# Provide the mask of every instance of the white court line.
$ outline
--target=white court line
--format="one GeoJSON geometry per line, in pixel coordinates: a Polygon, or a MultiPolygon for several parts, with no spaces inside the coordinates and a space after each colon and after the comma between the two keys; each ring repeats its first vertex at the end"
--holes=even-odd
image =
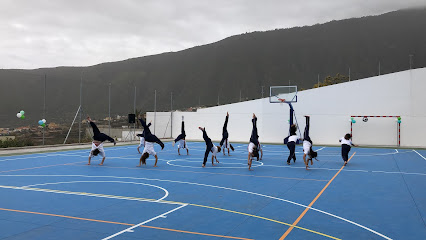
{"type": "MultiPolygon", "coordinates": [[[[422,173],[418,173],[402,172],[390,172],[382,171],[366,170],[348,169],[344,169],[341,171],[351,172],[355,172],[374,173],[383,173],[394,174],[398,174],[415,175],[426,176],[426,174],[422,173]]],[[[263,166],[266,167],[270,167],[289,168],[294,168],[305,169],[305,167],[295,167],[289,166],[271,165],[267,164],[269,165],[264,164],[263,166]]],[[[337,171],[339,170],[341,169],[325,168],[314,168],[310,167],[310,169],[317,170],[337,171]]],[[[332,161],[328,161],[326,162],[330,162],[332,161]]]]}
{"type": "Polygon", "coordinates": [[[322,147],[319,149],[316,150],[319,151],[320,151],[326,148],[327,147],[322,147]]]}
{"type": "Polygon", "coordinates": [[[74,192],[58,190],[42,189],[36,188],[22,187],[8,186],[0,185],[0,188],[7,189],[23,190],[28,191],[44,192],[51,193],[62,194],[71,195],[84,196],[95,197],[112,199],[127,200],[143,202],[162,203],[175,205],[176,203],[171,202],[161,201],[161,199],[154,200],[150,200],[141,198],[132,197],[118,196],[99,194],[92,193],[78,192],[74,192]]]}
{"type": "MultiPolygon", "coordinates": [[[[357,154],[357,157],[371,157],[378,156],[393,155],[398,154],[409,153],[413,151],[406,151],[404,152],[398,152],[384,153],[380,153],[374,154],[368,153],[368,154],[366,153],[362,154],[364,153],[357,154]]],[[[321,156],[340,156],[342,155],[335,153],[337,154],[332,154],[329,153],[325,154],[321,154],[321,156]]]]}
{"type": "Polygon", "coordinates": [[[395,149],[396,153],[399,153],[397,149],[395,149]]]}
{"type": "MultiPolygon", "coordinates": [[[[310,209],[341,220],[359,227],[373,233],[386,239],[390,240],[392,239],[378,232],[367,227],[352,221],[325,211],[307,206],[299,203],[284,199],[263,194],[256,193],[238,189],[224,187],[212,185],[198,183],[178,181],[173,180],[157,179],[143,178],[129,177],[107,176],[100,176],[78,175],[0,175],[0,176],[18,176],[29,177],[27,176],[38,177],[42,176],[45,177],[75,177],[98,178],[112,178],[125,179],[142,180],[153,181],[168,182],[184,184],[200,186],[209,187],[227,190],[239,192],[249,194],[263,197],[280,201],[289,203],[298,206],[305,208],[309,208],[310,209]]],[[[13,187],[8,187],[11,188],[13,187]]]]}
{"type": "Polygon", "coordinates": [[[167,216],[164,216],[179,209],[184,207],[188,205],[189,204],[185,204],[178,207],[167,212],[150,219],[141,223],[135,225],[119,232],[112,235],[108,237],[102,239],[102,240],[106,240],[111,239],[126,232],[132,232],[132,229],[136,228],[140,226],[150,222],[158,218],[162,218],[167,216]]]}
{"type": "MultiPolygon", "coordinates": [[[[224,163],[220,162],[223,164],[227,164],[230,165],[234,164],[238,165],[242,165],[245,167],[226,167],[218,166],[215,164],[216,166],[212,166],[212,168],[232,169],[243,168],[247,168],[248,165],[247,165],[243,163],[224,163]]],[[[200,167],[187,166],[177,165],[176,165],[169,162],[178,161],[183,161],[185,162],[185,160],[168,160],[167,163],[169,165],[177,167],[191,168],[195,168],[200,169],[200,167]]],[[[260,165],[254,164],[256,165],[252,165],[252,167],[258,167],[263,165],[262,161],[261,163],[260,161],[260,165]]],[[[186,161],[186,162],[190,162],[199,163],[199,161],[195,162],[196,161],[186,161]]]]}
{"type": "Polygon", "coordinates": [[[40,156],[26,157],[16,158],[12,158],[0,160],[0,162],[9,161],[20,160],[27,159],[31,159],[44,157],[47,155],[41,155],[43,156],[38,155],[40,156]]]}
{"type": "Polygon", "coordinates": [[[415,150],[412,150],[416,153],[425,160],[426,160],[426,158],[419,153],[415,150]]]}
{"type": "Polygon", "coordinates": [[[46,183],[23,186],[20,187],[24,188],[31,188],[36,186],[53,185],[61,184],[80,183],[94,183],[92,182],[101,183],[120,183],[129,184],[144,185],[153,187],[158,188],[164,191],[165,193],[165,195],[161,198],[154,201],[155,202],[161,201],[162,200],[166,198],[169,194],[169,192],[165,189],[159,186],[149,184],[133,182],[112,181],[111,181],[71,181],[67,182],[60,182],[46,183]]]}

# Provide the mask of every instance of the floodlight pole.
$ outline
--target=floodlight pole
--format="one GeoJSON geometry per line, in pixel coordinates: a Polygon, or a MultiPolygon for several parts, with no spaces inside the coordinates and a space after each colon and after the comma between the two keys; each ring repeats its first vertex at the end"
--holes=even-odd
{"type": "Polygon", "coordinates": [[[317,88],[319,88],[320,84],[319,78],[320,80],[320,74],[318,74],[317,79],[317,88]]]}
{"type": "MultiPolygon", "coordinates": [[[[136,91],[137,89],[135,84],[134,89],[134,112],[135,116],[136,117],[134,118],[137,118],[136,113],[136,95],[137,91],[136,91]]],[[[135,131],[136,125],[136,120],[137,119],[135,119],[134,124],[134,132],[131,138],[131,142],[132,142],[135,134],[136,134],[136,129],[135,131]]]]}
{"type": "Polygon", "coordinates": [[[156,91],[155,89],[154,96],[154,134],[155,136],[156,122],[156,94],[157,96],[156,91]]]}
{"type": "Polygon", "coordinates": [[[262,90],[261,92],[262,96],[263,99],[264,95],[264,86],[261,86],[262,90]]]}
{"type": "Polygon", "coordinates": [[[173,112],[172,114],[173,110],[173,92],[171,92],[171,106],[170,115],[171,113],[170,118],[171,125],[170,123],[171,133],[171,137],[173,133],[172,130],[173,123],[172,120],[173,112]]]}
{"type": "Polygon", "coordinates": [[[80,105],[79,112],[80,110],[79,114],[80,116],[79,125],[79,143],[81,143],[81,130],[82,114],[82,93],[83,77],[83,69],[81,72],[80,92],[80,105]]]}
{"type": "MultiPolygon", "coordinates": [[[[47,77],[45,73],[44,78],[44,98],[43,113],[43,119],[47,118],[46,117],[46,79],[47,77]]],[[[43,130],[43,145],[45,145],[45,128],[46,128],[44,125],[43,130]]]]}
{"type": "Polygon", "coordinates": [[[409,61],[410,69],[411,71],[413,63],[412,58],[412,57],[415,55],[411,54],[409,56],[409,61]]]}
{"type": "Polygon", "coordinates": [[[379,74],[378,74],[380,77],[381,73],[381,63],[379,60],[378,69],[379,74]]]}
{"type": "Polygon", "coordinates": [[[349,81],[351,81],[351,70],[349,66],[349,81]]]}
{"type": "Polygon", "coordinates": [[[111,83],[109,83],[109,95],[108,99],[109,107],[109,135],[111,135],[111,115],[110,111],[111,107],[111,100],[110,102],[111,98],[110,100],[111,96],[111,83]]]}

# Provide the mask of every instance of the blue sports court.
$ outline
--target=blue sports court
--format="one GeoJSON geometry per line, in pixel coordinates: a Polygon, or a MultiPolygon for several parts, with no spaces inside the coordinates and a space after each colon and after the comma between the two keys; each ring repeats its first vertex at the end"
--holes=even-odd
{"type": "Polygon", "coordinates": [[[253,171],[247,171],[247,144],[235,144],[235,151],[229,156],[218,155],[219,164],[212,166],[210,156],[205,168],[201,168],[206,144],[199,142],[188,142],[190,156],[177,154],[177,147],[167,142],[164,151],[155,146],[159,158],[158,167],[153,167],[154,159],[151,155],[146,165],[138,168],[140,154],[136,150],[137,145],[105,147],[106,157],[104,165],[99,167],[100,157],[93,158],[90,166],[86,165],[90,149],[7,156],[0,157],[0,240],[34,239],[120,239],[124,240],[151,239],[339,239],[426,239],[426,190],[426,150],[379,148],[352,148],[348,165],[344,167],[339,147],[314,147],[318,152],[318,161],[314,161],[310,171],[305,170],[301,145],[296,146],[297,161],[288,166],[286,162],[289,150],[283,145],[263,145],[263,161],[253,161],[253,171]]]}

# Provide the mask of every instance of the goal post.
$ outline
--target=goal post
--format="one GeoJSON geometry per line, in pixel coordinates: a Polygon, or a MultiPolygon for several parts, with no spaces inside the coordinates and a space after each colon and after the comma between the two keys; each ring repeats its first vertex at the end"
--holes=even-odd
{"type": "Polygon", "coordinates": [[[400,146],[401,132],[401,116],[365,116],[353,115],[350,120],[351,124],[351,135],[355,135],[352,139],[356,144],[367,145],[390,146],[400,146]]]}

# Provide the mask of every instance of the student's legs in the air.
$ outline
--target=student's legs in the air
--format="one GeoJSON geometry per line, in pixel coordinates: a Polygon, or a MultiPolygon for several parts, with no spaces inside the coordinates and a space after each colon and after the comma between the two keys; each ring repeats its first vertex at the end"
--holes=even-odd
{"type": "Polygon", "coordinates": [[[309,141],[312,145],[312,142],[309,135],[310,123],[310,118],[309,116],[305,116],[306,120],[306,124],[304,132],[304,140],[309,141]]]}
{"type": "Polygon", "coordinates": [[[92,122],[92,121],[88,116],[88,120],[93,130],[94,136],[98,136],[96,135],[100,134],[100,130],[99,130],[94,122],[92,122]]]}

